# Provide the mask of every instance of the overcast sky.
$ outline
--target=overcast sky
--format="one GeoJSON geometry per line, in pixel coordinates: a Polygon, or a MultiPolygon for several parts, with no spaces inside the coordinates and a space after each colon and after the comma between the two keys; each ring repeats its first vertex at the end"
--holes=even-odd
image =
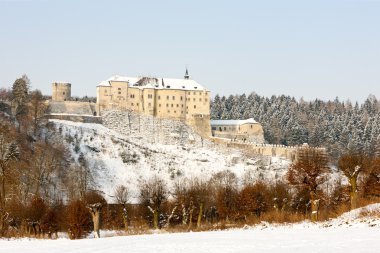
{"type": "Polygon", "coordinates": [[[131,1],[101,0],[0,0],[0,87],[10,87],[16,78],[26,73],[32,81],[32,88],[37,88],[49,95],[52,81],[67,81],[72,83],[72,95],[80,96],[84,95],[95,96],[97,84],[115,74],[131,76],[142,75],[161,77],[182,78],[187,64],[191,77],[212,91],[213,96],[218,93],[224,95],[255,92],[265,96],[284,94],[308,100],[318,98],[333,99],[337,96],[343,100],[362,101],[371,93],[380,99],[380,0],[265,0],[229,1],[185,0],[138,0],[131,1]]]}

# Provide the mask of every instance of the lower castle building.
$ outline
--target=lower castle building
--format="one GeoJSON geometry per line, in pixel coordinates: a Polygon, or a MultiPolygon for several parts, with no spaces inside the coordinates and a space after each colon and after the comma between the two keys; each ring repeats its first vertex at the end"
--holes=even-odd
{"type": "Polygon", "coordinates": [[[215,137],[227,139],[233,141],[238,141],[258,143],[264,143],[264,132],[262,126],[252,118],[245,120],[210,120],[212,136],[215,137]]]}

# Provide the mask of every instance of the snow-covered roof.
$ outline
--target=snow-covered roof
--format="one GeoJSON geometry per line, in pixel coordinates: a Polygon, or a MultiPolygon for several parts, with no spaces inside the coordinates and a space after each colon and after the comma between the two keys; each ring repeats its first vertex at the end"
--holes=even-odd
{"type": "Polygon", "coordinates": [[[248,118],[250,119],[242,120],[211,120],[210,123],[211,126],[233,126],[247,124],[255,124],[259,123],[257,122],[252,118],[248,118]]]}
{"type": "Polygon", "coordinates": [[[98,86],[110,86],[110,85],[109,81],[103,81],[99,83],[98,86]]]}
{"type": "Polygon", "coordinates": [[[129,87],[144,88],[164,89],[185,90],[198,90],[202,91],[206,90],[202,85],[191,79],[185,79],[163,78],[141,77],[130,77],[115,75],[106,80],[101,82],[98,86],[111,86],[111,82],[127,82],[129,87]]]}

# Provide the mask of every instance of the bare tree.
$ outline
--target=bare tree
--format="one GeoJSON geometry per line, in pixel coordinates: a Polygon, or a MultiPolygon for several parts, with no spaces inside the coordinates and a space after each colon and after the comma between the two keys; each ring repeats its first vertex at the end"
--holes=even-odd
{"type": "Polygon", "coordinates": [[[238,212],[238,201],[237,178],[236,174],[228,170],[224,170],[213,175],[211,179],[212,189],[215,193],[215,198],[214,200],[216,204],[217,210],[221,218],[227,221],[238,212]]]}
{"type": "Polygon", "coordinates": [[[358,192],[357,183],[358,177],[360,173],[369,169],[369,159],[363,155],[359,154],[345,154],[340,157],[338,164],[338,167],[343,173],[347,178],[349,183],[350,200],[351,208],[352,209],[358,208],[357,207],[358,192]]]}
{"type": "Polygon", "coordinates": [[[159,216],[162,203],[167,199],[168,193],[165,182],[161,179],[156,176],[146,182],[143,183],[140,188],[141,189],[140,196],[140,202],[146,206],[150,211],[153,215],[153,227],[158,230],[159,226],[159,216]]]}
{"type": "Polygon", "coordinates": [[[122,206],[122,214],[124,225],[125,231],[129,230],[128,229],[128,215],[127,204],[129,200],[130,196],[130,194],[128,188],[122,185],[120,185],[116,187],[115,192],[115,197],[118,204],[122,206]]]}
{"type": "Polygon", "coordinates": [[[104,196],[100,195],[97,191],[92,190],[92,191],[87,192],[85,198],[86,199],[87,207],[91,215],[93,223],[93,233],[95,238],[100,238],[100,227],[101,211],[102,209],[107,203],[103,197],[104,196]]]}
{"type": "Polygon", "coordinates": [[[93,225],[93,229],[94,237],[96,238],[100,238],[100,212],[102,208],[102,204],[100,203],[96,203],[92,204],[89,204],[87,207],[89,210],[92,217],[93,225]]]}
{"type": "Polygon", "coordinates": [[[327,155],[322,150],[306,147],[304,147],[299,149],[297,154],[298,158],[290,167],[287,173],[287,178],[290,184],[302,189],[307,189],[309,193],[310,198],[311,210],[311,217],[312,221],[318,221],[319,204],[320,200],[318,197],[318,189],[327,179],[323,174],[329,171],[327,155]]]}

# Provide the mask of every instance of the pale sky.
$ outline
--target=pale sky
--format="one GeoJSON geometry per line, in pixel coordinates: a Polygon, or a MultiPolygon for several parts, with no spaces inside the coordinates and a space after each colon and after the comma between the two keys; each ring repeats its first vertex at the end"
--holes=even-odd
{"type": "Polygon", "coordinates": [[[190,76],[216,94],[228,95],[254,92],[266,96],[285,94],[298,98],[303,97],[307,100],[318,98],[333,99],[337,96],[343,100],[347,99],[363,101],[370,93],[380,99],[380,0],[266,0],[234,1],[180,0],[124,0],[0,0],[0,87],[10,87],[15,80],[25,72],[32,81],[32,88],[38,88],[45,94],[50,94],[51,83],[55,81],[67,81],[72,83],[72,96],[95,96],[97,84],[115,74],[130,76],[146,75],[159,77],[182,78],[187,64],[190,76]]]}

